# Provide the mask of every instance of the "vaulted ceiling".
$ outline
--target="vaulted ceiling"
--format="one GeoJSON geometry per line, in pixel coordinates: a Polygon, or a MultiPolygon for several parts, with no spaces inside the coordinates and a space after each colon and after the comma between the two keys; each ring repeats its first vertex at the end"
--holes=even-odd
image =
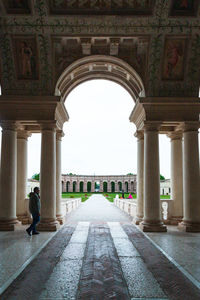
{"type": "MultiPolygon", "coordinates": [[[[196,0],[64,0],[0,0],[0,25],[1,83],[3,94],[12,95],[54,95],[57,81],[66,68],[76,61],[85,57],[98,55],[116,57],[129,64],[138,74],[144,83],[146,96],[160,96],[164,97],[173,96],[198,96],[200,77],[200,2],[196,0]]],[[[109,63],[105,67],[109,69],[109,63]]],[[[130,77],[126,73],[126,79],[130,77]]]]}

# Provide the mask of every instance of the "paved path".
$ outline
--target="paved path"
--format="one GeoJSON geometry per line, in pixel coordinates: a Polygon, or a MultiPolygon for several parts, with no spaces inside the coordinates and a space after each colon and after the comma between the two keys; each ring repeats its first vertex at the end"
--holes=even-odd
{"type": "Polygon", "coordinates": [[[131,221],[131,218],[125,213],[118,208],[112,203],[107,200],[104,196],[100,195],[92,195],[86,202],[82,203],[80,207],[77,210],[72,212],[66,219],[69,222],[77,221],[75,222],[86,221],[92,222],[97,221],[103,221],[108,222],[106,221],[114,222],[116,221],[121,222],[126,222],[131,221]]]}
{"type": "Polygon", "coordinates": [[[129,217],[111,204],[102,196],[94,195],[87,201],[76,211],[67,216],[68,221],[49,243],[2,295],[0,300],[56,300],[60,299],[71,300],[107,300],[111,299],[120,300],[162,300],[166,299],[179,300],[200,300],[200,290],[191,283],[174,264],[163,255],[145,236],[137,227],[131,224],[129,217]]]}

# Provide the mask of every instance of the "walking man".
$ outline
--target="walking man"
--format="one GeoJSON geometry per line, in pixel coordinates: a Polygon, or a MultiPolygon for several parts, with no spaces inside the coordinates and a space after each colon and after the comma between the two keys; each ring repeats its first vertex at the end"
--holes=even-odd
{"type": "Polygon", "coordinates": [[[40,233],[36,231],[36,225],[40,220],[40,202],[39,189],[40,188],[36,187],[34,188],[34,192],[31,192],[29,196],[30,197],[29,202],[29,210],[31,214],[33,219],[32,223],[28,229],[26,229],[27,233],[31,236],[31,232],[33,236],[40,233]]]}

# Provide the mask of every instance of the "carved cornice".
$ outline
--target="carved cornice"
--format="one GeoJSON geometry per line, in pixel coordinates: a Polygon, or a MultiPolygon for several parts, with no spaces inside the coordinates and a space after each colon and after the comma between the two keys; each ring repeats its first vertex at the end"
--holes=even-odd
{"type": "Polygon", "coordinates": [[[16,123],[17,122],[20,127],[32,132],[32,127],[34,132],[40,131],[42,123],[46,125],[56,123],[56,128],[57,126],[60,130],[63,126],[64,122],[68,121],[68,115],[63,103],[61,102],[61,98],[57,96],[10,96],[0,96],[0,116],[1,122],[6,124],[11,121],[16,123]]]}
{"type": "Polygon", "coordinates": [[[181,124],[186,121],[189,122],[198,122],[199,118],[200,110],[200,102],[199,98],[195,97],[180,98],[176,97],[171,98],[165,97],[140,97],[137,101],[132,113],[131,112],[130,121],[136,124],[137,130],[141,130],[146,122],[157,122],[161,124],[166,127],[171,127],[173,132],[174,129],[178,130],[178,124],[181,124]]]}

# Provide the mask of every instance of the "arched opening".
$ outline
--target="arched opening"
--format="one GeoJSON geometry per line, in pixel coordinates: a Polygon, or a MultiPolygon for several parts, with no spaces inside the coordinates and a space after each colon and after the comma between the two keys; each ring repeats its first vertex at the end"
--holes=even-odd
{"type": "Polygon", "coordinates": [[[100,183],[101,182],[97,181],[95,183],[95,192],[99,192],[100,190],[100,183]]]}
{"type": "Polygon", "coordinates": [[[61,184],[62,188],[62,194],[64,191],[64,184],[63,180],[61,184]]]}
{"type": "Polygon", "coordinates": [[[79,184],[79,189],[82,194],[83,192],[83,190],[84,184],[82,180],[79,184]]]}
{"type": "Polygon", "coordinates": [[[63,101],[65,101],[70,92],[77,86],[81,83],[89,80],[100,79],[107,79],[115,82],[119,84],[125,88],[129,93],[132,97],[135,102],[139,96],[145,96],[145,91],[144,86],[142,80],[132,67],[124,61],[118,58],[111,56],[97,55],[92,56],[88,56],[76,61],[66,68],[59,78],[56,85],[55,91],[55,95],[62,96],[63,101]]]}
{"type": "Polygon", "coordinates": [[[115,182],[111,182],[111,192],[114,193],[115,193],[115,182]]]}
{"type": "Polygon", "coordinates": [[[66,183],[66,192],[68,193],[70,189],[70,182],[68,180],[66,183]]]}
{"type": "Polygon", "coordinates": [[[128,182],[125,182],[125,192],[128,193],[128,187],[129,189],[128,185],[128,182]]]}
{"type": "Polygon", "coordinates": [[[103,192],[106,193],[107,193],[108,189],[108,183],[107,182],[103,182],[103,192]]]}
{"type": "Polygon", "coordinates": [[[131,181],[131,192],[134,192],[134,183],[135,182],[131,181]]]}
{"type": "Polygon", "coordinates": [[[76,192],[77,182],[75,180],[73,183],[73,192],[76,192]]]}
{"type": "Polygon", "coordinates": [[[90,181],[88,182],[87,183],[87,192],[90,193],[91,191],[91,187],[92,185],[90,181]]]}
{"type": "MultiPolygon", "coordinates": [[[[107,82],[112,80],[111,84],[116,84],[122,86],[126,90],[125,93],[129,95],[129,99],[131,102],[131,108],[127,116],[127,120],[130,125],[129,118],[130,114],[133,108],[134,104],[140,96],[145,96],[144,86],[140,77],[130,65],[120,59],[110,56],[97,55],[93,56],[89,56],[72,63],[61,75],[56,85],[55,94],[61,96],[61,99],[65,104],[68,111],[68,103],[72,93],[71,92],[77,87],[86,82],[99,79],[103,82],[103,78],[107,82]],[[131,98],[134,100],[132,103],[131,98]]],[[[80,191],[84,190],[90,192],[93,190],[97,191],[106,192],[110,191],[115,192],[121,191],[126,187],[121,183],[123,182],[117,183],[117,181],[110,184],[103,182],[100,191],[100,183],[95,182],[94,186],[88,182],[86,186],[79,185],[80,191]]],[[[129,168],[124,172],[111,173],[110,175],[128,174],[131,171],[129,162],[129,168]]],[[[113,142],[119,149],[124,143],[118,143],[119,135],[116,141],[113,142]]],[[[104,111],[101,115],[101,123],[104,118],[105,108],[104,111]]],[[[84,106],[83,109],[77,106],[83,115],[84,113],[84,106]]],[[[94,168],[91,173],[87,174],[88,175],[96,173],[98,174],[94,168]]],[[[76,170],[70,170],[70,172],[76,173],[76,170]]],[[[78,174],[85,174],[84,170],[78,174]]],[[[81,147],[81,151],[88,146],[84,147],[81,147]]],[[[111,114],[115,111],[113,107],[111,114]]],[[[121,115],[123,111],[119,109],[121,115]]],[[[122,119],[118,117],[118,122],[122,119]]],[[[102,138],[101,143],[105,142],[102,138]]],[[[121,153],[125,153],[123,151],[121,148],[121,153]]],[[[80,148],[80,144],[76,149],[80,148]]],[[[96,160],[98,160],[98,156],[96,156],[96,160]]],[[[95,133],[98,137],[98,132],[95,133]]],[[[91,130],[92,124],[89,130],[91,130]]],[[[107,146],[106,142],[104,146],[107,146]]],[[[99,173],[100,174],[106,174],[104,173],[99,173]]],[[[92,141],[92,136],[90,138],[92,141]]],[[[126,189],[128,192],[128,187],[126,189]]]]}
{"type": "Polygon", "coordinates": [[[118,182],[118,191],[121,192],[122,190],[122,182],[118,182]]]}

